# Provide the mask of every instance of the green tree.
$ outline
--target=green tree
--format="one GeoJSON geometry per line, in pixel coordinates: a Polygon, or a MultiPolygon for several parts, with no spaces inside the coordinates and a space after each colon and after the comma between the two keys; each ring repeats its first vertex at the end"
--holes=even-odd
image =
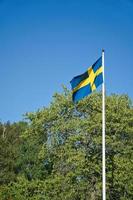
{"type": "MultiPolygon", "coordinates": [[[[15,200],[23,199],[32,200],[30,199],[45,200],[98,200],[102,199],[102,114],[102,98],[101,93],[94,93],[78,103],[79,104],[73,104],[71,100],[71,92],[64,88],[64,94],[55,94],[52,102],[49,107],[37,111],[33,113],[27,113],[25,117],[26,117],[28,125],[25,131],[21,131],[21,143],[18,151],[17,164],[19,171],[16,177],[16,181],[13,181],[8,184],[1,187],[1,199],[5,200],[9,198],[15,200]]],[[[132,103],[128,96],[124,95],[112,95],[106,97],[106,155],[107,189],[107,199],[112,200],[128,200],[132,199],[133,193],[133,184],[131,176],[133,168],[132,162],[133,124],[133,110],[132,103]]]]}
{"type": "Polygon", "coordinates": [[[23,122],[16,123],[10,124],[10,122],[8,122],[4,124],[1,123],[0,126],[0,184],[6,184],[16,179],[16,174],[20,173],[19,172],[19,169],[17,165],[17,160],[19,156],[20,150],[20,148],[19,150],[21,144],[20,133],[25,130],[27,123],[23,122]]]}

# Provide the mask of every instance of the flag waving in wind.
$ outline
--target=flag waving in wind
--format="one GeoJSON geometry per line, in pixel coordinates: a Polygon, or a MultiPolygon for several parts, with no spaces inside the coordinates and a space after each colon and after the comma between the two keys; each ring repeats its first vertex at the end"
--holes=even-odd
{"type": "Polygon", "coordinates": [[[103,73],[102,64],[102,57],[100,57],[86,72],[73,78],[70,82],[72,87],[72,93],[73,101],[76,102],[80,100],[88,95],[93,91],[100,85],[103,83],[103,76],[102,71],[103,73]]]}

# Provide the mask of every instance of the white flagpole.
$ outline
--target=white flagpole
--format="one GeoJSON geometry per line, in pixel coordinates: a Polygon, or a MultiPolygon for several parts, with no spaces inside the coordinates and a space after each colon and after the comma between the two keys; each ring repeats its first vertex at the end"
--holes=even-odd
{"type": "Polygon", "coordinates": [[[102,92],[102,194],[103,198],[101,199],[106,200],[106,171],[105,160],[106,162],[105,155],[105,85],[104,70],[104,50],[102,50],[102,61],[103,73],[103,77],[102,92]]]}

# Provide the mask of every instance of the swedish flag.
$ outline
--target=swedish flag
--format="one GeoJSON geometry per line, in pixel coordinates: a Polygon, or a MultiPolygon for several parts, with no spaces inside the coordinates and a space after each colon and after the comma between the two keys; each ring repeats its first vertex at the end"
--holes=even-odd
{"type": "Polygon", "coordinates": [[[73,101],[76,102],[80,100],[88,95],[97,88],[97,87],[103,83],[103,76],[102,61],[102,57],[100,57],[86,72],[80,75],[75,77],[70,81],[72,88],[73,97],[73,101]]]}

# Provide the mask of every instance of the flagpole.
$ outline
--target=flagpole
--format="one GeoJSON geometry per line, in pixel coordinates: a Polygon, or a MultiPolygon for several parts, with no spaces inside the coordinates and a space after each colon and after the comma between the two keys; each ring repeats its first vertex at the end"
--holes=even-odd
{"type": "Polygon", "coordinates": [[[101,199],[106,200],[106,171],[105,160],[106,162],[105,155],[105,85],[104,70],[104,50],[102,50],[102,61],[103,73],[103,77],[102,92],[102,194],[103,198],[101,199]]]}

